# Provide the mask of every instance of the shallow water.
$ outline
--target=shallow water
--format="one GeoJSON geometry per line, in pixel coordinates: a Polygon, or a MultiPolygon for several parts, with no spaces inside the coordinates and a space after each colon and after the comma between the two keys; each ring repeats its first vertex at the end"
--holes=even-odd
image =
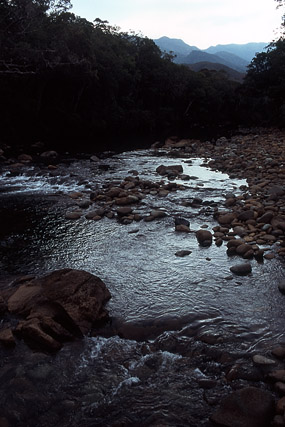
{"type": "MultiPolygon", "coordinates": [[[[39,274],[65,267],[84,269],[99,276],[106,284],[113,296],[107,307],[121,337],[87,337],[84,341],[69,344],[54,357],[46,356],[35,364],[31,360],[29,351],[17,349],[7,363],[11,368],[8,378],[12,386],[16,379],[28,379],[48,404],[38,403],[38,412],[35,419],[30,419],[29,402],[24,403],[17,419],[14,408],[7,410],[7,418],[21,425],[46,425],[50,416],[54,425],[115,425],[116,420],[123,425],[209,425],[208,416],[214,402],[228,391],[226,384],[216,386],[211,396],[207,398],[199,383],[202,378],[217,380],[223,368],[208,354],[213,344],[219,353],[229,352],[245,358],[253,351],[267,352],[273,344],[283,340],[284,301],[276,286],[283,273],[283,265],[277,259],[258,264],[255,260],[251,261],[253,272],[247,277],[230,277],[230,267],[241,261],[237,257],[227,258],[225,246],[205,248],[199,247],[194,233],[187,234],[174,232],[174,216],[189,219],[193,232],[205,224],[211,229],[216,224],[212,217],[215,207],[223,201],[226,193],[240,193],[246,181],[229,179],[227,175],[201,167],[203,159],[193,159],[191,165],[182,159],[153,156],[148,150],[119,154],[103,161],[106,171],[96,163],[83,160],[60,166],[56,174],[36,169],[23,171],[20,175],[12,176],[4,171],[0,178],[2,213],[8,224],[0,233],[1,263],[3,276],[33,273],[39,274]],[[83,217],[77,221],[69,221],[64,218],[65,211],[76,203],[63,195],[72,191],[82,191],[89,198],[89,193],[111,181],[121,180],[132,170],[137,170],[141,179],[162,180],[155,172],[156,166],[181,163],[185,173],[193,177],[188,181],[175,181],[185,186],[185,190],[172,193],[166,198],[148,195],[136,211],[147,214],[154,208],[164,208],[168,216],[160,220],[123,225],[107,218],[98,222],[88,221],[83,217]],[[200,197],[204,202],[199,208],[184,205],[195,197],[200,197]],[[176,257],[175,252],[182,249],[193,251],[190,255],[183,258],[176,257]],[[41,379],[35,374],[37,368],[46,381],[39,391],[41,379]],[[57,370],[61,369],[61,376],[54,383],[57,370]],[[22,372],[15,367],[21,358],[22,372]]],[[[0,376],[7,371],[3,361],[0,376]]],[[[1,386],[5,393],[10,386],[1,386]]]]}

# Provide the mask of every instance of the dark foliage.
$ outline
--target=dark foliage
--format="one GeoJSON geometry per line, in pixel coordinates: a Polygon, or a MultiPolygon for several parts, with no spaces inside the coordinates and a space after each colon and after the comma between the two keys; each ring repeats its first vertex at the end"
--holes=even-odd
{"type": "Polygon", "coordinates": [[[30,144],[38,140],[45,141],[59,149],[86,148],[96,150],[110,147],[110,140],[118,144],[127,139],[138,142],[140,138],[155,138],[179,131],[188,131],[194,126],[210,126],[231,123],[235,115],[235,91],[237,84],[228,80],[223,73],[205,71],[196,73],[185,67],[173,64],[171,56],[162,54],[153,41],[135,34],[122,33],[98,18],[92,23],[69,12],[70,4],[69,0],[0,0],[0,56],[1,140],[10,144],[30,144]]]}
{"type": "Polygon", "coordinates": [[[263,53],[257,54],[249,66],[245,81],[241,91],[241,107],[240,111],[246,113],[248,117],[242,116],[243,120],[255,124],[272,125],[285,127],[285,40],[281,38],[277,41],[272,43],[268,46],[267,52],[263,53]]]}
{"type": "Polygon", "coordinates": [[[270,45],[267,53],[258,54],[250,64],[244,86],[230,80],[223,72],[203,70],[195,72],[185,66],[174,64],[171,55],[163,54],[152,40],[135,34],[122,33],[115,27],[110,26],[108,22],[97,19],[92,23],[69,12],[70,0],[0,0],[0,52],[1,142],[16,145],[28,146],[38,140],[43,141],[59,150],[87,149],[94,151],[112,148],[119,149],[125,141],[132,141],[128,148],[137,146],[144,139],[164,137],[173,133],[190,134],[193,128],[225,126],[235,126],[241,123],[252,124],[284,124],[285,110],[284,100],[285,96],[285,47],[282,39],[270,45]]]}

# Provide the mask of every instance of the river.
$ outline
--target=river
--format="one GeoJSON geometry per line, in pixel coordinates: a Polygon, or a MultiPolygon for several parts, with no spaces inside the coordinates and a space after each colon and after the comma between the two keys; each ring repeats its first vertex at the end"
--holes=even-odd
{"type": "Polygon", "coordinates": [[[216,224],[213,218],[214,209],[221,206],[226,193],[242,193],[247,181],[230,179],[227,175],[204,167],[201,158],[185,159],[168,157],[162,150],[158,156],[149,150],[139,150],[115,155],[99,162],[82,159],[60,164],[55,172],[39,166],[21,168],[21,173],[11,173],[4,169],[0,177],[0,190],[2,225],[0,238],[2,285],[20,275],[39,274],[66,267],[86,270],[100,277],[113,295],[107,307],[119,335],[90,337],[67,345],[55,356],[31,352],[22,342],[12,351],[2,350],[0,380],[2,413],[12,426],[212,426],[209,417],[220,400],[230,392],[234,386],[224,379],[236,364],[245,373],[235,378],[234,387],[238,388],[244,381],[257,383],[260,379],[251,359],[252,353],[268,354],[273,345],[283,340],[284,322],[283,299],[276,286],[282,275],[282,265],[278,259],[266,260],[262,264],[252,259],[252,274],[245,277],[231,276],[230,267],[240,261],[237,257],[226,257],[226,246],[199,247],[194,233],[176,233],[174,227],[174,217],[182,217],[190,221],[190,228],[194,231],[205,225],[210,231],[216,224]],[[184,186],[184,190],[173,192],[163,198],[151,193],[145,197],[136,212],[144,215],[157,208],[165,210],[167,217],[151,222],[142,221],[123,225],[112,219],[104,218],[100,221],[87,221],[84,216],[75,221],[65,219],[64,213],[76,203],[66,195],[78,190],[89,198],[90,193],[112,182],[120,181],[136,169],[140,178],[161,181],[155,169],[160,165],[181,164],[185,173],[191,177],[188,181],[176,179],[175,182],[184,186]],[[190,250],[190,255],[183,257],[174,256],[178,250],[190,250]],[[199,207],[191,205],[192,198],[200,198],[199,207]]]}

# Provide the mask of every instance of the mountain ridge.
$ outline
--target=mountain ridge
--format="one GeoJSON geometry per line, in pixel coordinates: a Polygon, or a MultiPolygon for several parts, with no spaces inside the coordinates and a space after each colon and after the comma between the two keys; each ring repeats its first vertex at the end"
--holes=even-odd
{"type": "Polygon", "coordinates": [[[170,52],[175,55],[174,62],[180,64],[194,64],[198,62],[219,63],[235,70],[241,73],[245,73],[248,66],[255,54],[263,51],[268,44],[267,42],[251,42],[243,44],[231,44],[211,46],[206,49],[200,49],[195,46],[190,46],[181,39],[174,39],[164,36],[153,40],[162,51],[170,52]]]}

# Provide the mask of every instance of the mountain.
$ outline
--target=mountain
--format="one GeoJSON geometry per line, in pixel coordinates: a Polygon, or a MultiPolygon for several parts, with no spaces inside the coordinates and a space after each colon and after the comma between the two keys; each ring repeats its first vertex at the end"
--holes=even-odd
{"type": "Polygon", "coordinates": [[[225,59],[221,56],[207,53],[203,51],[193,51],[188,54],[188,55],[184,57],[181,63],[186,64],[194,64],[200,62],[217,63],[222,64],[230,68],[232,68],[240,72],[245,72],[247,63],[245,64],[244,65],[244,61],[236,56],[234,56],[234,61],[229,60],[225,59]]]}
{"type": "Polygon", "coordinates": [[[203,62],[221,64],[242,73],[246,72],[246,68],[251,61],[255,54],[264,50],[268,43],[258,43],[236,44],[232,44],[212,46],[204,50],[200,50],[195,46],[190,46],[180,39],[173,39],[166,36],[153,40],[162,51],[173,52],[176,56],[173,62],[180,64],[193,64],[203,62]]]}
{"type": "Polygon", "coordinates": [[[176,54],[187,55],[192,51],[195,50],[200,50],[195,46],[191,46],[187,44],[182,40],[181,39],[177,39],[169,38],[165,36],[162,37],[158,39],[154,39],[155,44],[162,50],[160,51],[165,51],[169,52],[172,51],[176,53],[176,54]]]}
{"type": "Polygon", "coordinates": [[[242,83],[245,74],[237,71],[225,65],[219,63],[201,62],[196,62],[198,63],[190,64],[188,65],[191,70],[197,72],[198,72],[205,69],[212,71],[212,70],[225,73],[229,79],[237,82],[242,83]]]}
{"type": "Polygon", "coordinates": [[[232,69],[234,64],[236,67],[236,69],[240,69],[243,72],[245,72],[249,62],[241,57],[229,52],[225,51],[218,51],[215,55],[231,64],[231,67],[232,69]]]}
{"type": "Polygon", "coordinates": [[[236,44],[219,45],[213,46],[212,46],[203,51],[212,54],[216,54],[221,51],[223,52],[227,52],[238,56],[249,62],[250,62],[255,55],[255,54],[263,51],[268,44],[268,43],[261,42],[259,43],[236,44]]]}

